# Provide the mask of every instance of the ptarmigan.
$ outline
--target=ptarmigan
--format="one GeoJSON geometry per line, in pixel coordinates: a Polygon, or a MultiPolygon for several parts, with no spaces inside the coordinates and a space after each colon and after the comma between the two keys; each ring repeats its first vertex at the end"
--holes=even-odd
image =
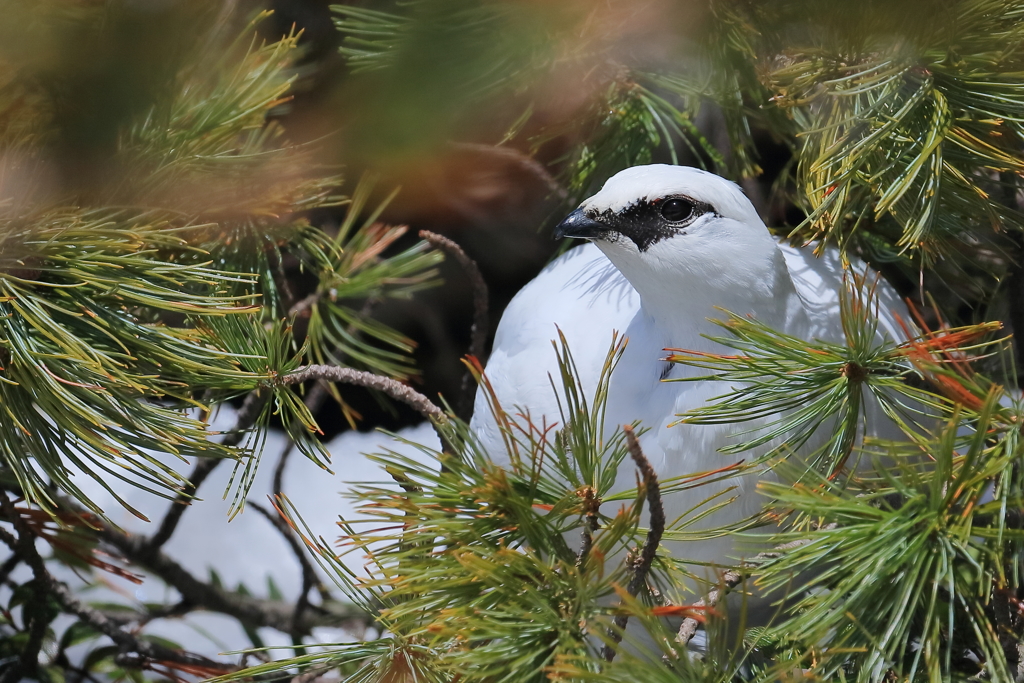
{"type": "MultiPolygon", "coordinates": [[[[843,342],[838,303],[844,277],[838,252],[828,251],[818,259],[807,249],[795,248],[776,242],[738,186],[713,174],[689,167],[650,164],[620,171],[557,227],[557,235],[589,239],[593,243],[575,248],[553,262],[515,296],[501,319],[486,373],[503,407],[527,410],[534,422],[561,420],[549,374],[557,383],[559,375],[552,343],[558,326],[567,339],[587,396],[592,396],[615,329],[626,336],[629,342],[610,383],[606,427],[609,431],[637,420],[649,430],[641,439],[642,448],[661,479],[719,468],[738,459],[718,452],[751,425],[669,425],[681,414],[730,391],[721,381],[664,382],[685,372],[704,372],[664,361],[666,347],[711,352],[732,352],[701,335],[723,336],[725,332],[708,319],[725,317],[718,308],[753,317],[775,329],[802,338],[843,342]]],[[[730,480],[665,497],[666,515],[670,521],[716,491],[735,485],[736,501],[700,521],[705,528],[739,521],[761,509],[766,500],[754,492],[758,479],[771,474],[752,472],[730,480]]],[[[714,540],[671,545],[673,555],[703,562],[731,564],[750,551],[726,536],[714,540]]],[[[472,425],[484,448],[500,462],[504,448],[482,392],[478,392],[472,425]]],[[[879,335],[902,339],[893,312],[906,311],[894,292],[883,283],[877,288],[880,316],[879,335]]],[[[623,467],[616,485],[623,490],[636,484],[631,468],[623,467]]],[[[868,419],[868,425],[883,425],[884,419],[868,419]]]]}

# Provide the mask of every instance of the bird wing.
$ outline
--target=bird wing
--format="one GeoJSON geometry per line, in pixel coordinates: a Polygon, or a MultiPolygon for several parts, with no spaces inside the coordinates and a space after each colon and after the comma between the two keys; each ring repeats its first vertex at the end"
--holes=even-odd
{"type": "MultiPolygon", "coordinates": [[[[806,338],[842,343],[842,328],[839,322],[839,293],[843,290],[846,274],[842,265],[842,257],[837,249],[827,249],[819,256],[815,256],[811,247],[794,247],[780,242],[780,247],[796,291],[808,315],[810,327],[806,332],[806,338]]],[[[880,280],[875,290],[878,309],[879,330],[892,341],[901,341],[906,338],[897,320],[898,316],[905,321],[910,320],[905,304],[887,282],[880,280]]],[[[864,262],[853,256],[849,261],[850,269],[859,275],[866,275],[870,285],[875,275],[864,262]]]]}
{"type": "MultiPolygon", "coordinates": [[[[551,263],[512,299],[499,322],[491,355],[487,363],[486,374],[502,407],[511,413],[527,412],[537,425],[546,420],[548,425],[560,419],[558,404],[549,376],[557,381],[559,370],[553,341],[557,340],[559,329],[566,338],[579,374],[584,397],[593,395],[615,331],[624,332],[640,307],[639,295],[597,247],[589,243],[572,249],[551,263]]],[[[503,442],[482,390],[477,390],[472,427],[482,447],[498,462],[505,458],[503,442]]]]}
{"type": "MultiPolygon", "coordinates": [[[[753,438],[757,432],[774,423],[781,415],[767,416],[740,424],[676,424],[679,415],[708,405],[737,388],[724,381],[664,382],[643,397],[635,396],[628,400],[642,408],[649,431],[641,441],[644,451],[661,478],[679,477],[728,466],[742,460],[749,461],[781,445],[784,439],[779,437],[751,451],[728,455],[720,450],[753,438]]],[[[779,331],[806,339],[845,343],[840,308],[845,276],[839,251],[829,250],[817,257],[811,248],[796,248],[780,244],[796,297],[779,331]]],[[[710,528],[737,523],[756,514],[766,501],[754,493],[759,481],[776,478],[774,473],[759,467],[729,479],[679,493],[663,501],[669,520],[690,510],[712,495],[718,495],[713,504],[736,498],[729,506],[707,516],[691,529],[710,528]]],[[[673,546],[673,552],[691,561],[720,563],[756,553],[757,547],[731,534],[716,538],[673,546]]],[[[896,318],[908,319],[906,307],[886,281],[879,281],[875,290],[878,320],[877,341],[902,341],[906,337],[896,318]]],[[[867,435],[882,438],[899,438],[900,430],[884,413],[876,400],[868,395],[863,406],[867,435]]],[[[806,454],[823,445],[830,434],[829,423],[824,423],[799,452],[806,454]]],[[[860,259],[850,259],[850,269],[873,282],[874,273],[860,259]]],[[[618,487],[625,488],[632,477],[620,473],[618,487]]],[[[614,411],[621,419],[622,409],[614,411]]]]}

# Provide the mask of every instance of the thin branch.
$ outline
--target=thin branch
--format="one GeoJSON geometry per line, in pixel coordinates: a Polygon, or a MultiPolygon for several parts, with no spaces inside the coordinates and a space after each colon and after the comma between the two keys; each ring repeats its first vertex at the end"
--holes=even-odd
{"type": "MultiPolygon", "coordinates": [[[[476,262],[469,257],[460,246],[449,238],[426,230],[421,230],[418,236],[436,248],[454,257],[462,267],[470,282],[473,292],[473,301],[474,309],[469,354],[475,357],[482,362],[485,360],[487,335],[489,331],[489,290],[476,262]]],[[[463,378],[458,410],[459,415],[465,418],[469,415],[475,393],[475,386],[471,375],[468,371],[463,378]]]]}
{"type": "Polygon", "coordinates": [[[587,485],[582,492],[585,523],[581,532],[582,540],[575,564],[578,567],[582,567],[589,556],[593,543],[593,534],[598,528],[599,522],[598,513],[601,505],[601,501],[597,494],[596,490],[587,485]]]}
{"type": "MultiPolygon", "coordinates": [[[[184,512],[194,499],[197,490],[218,465],[222,462],[223,458],[203,458],[198,460],[188,479],[188,483],[171,504],[155,534],[150,538],[149,543],[154,550],[162,547],[172,536],[184,512]]],[[[240,443],[245,433],[256,421],[267,399],[268,392],[257,391],[249,392],[237,414],[235,427],[222,440],[222,445],[235,446],[240,443]]]]}
{"type": "MultiPolygon", "coordinates": [[[[692,606],[695,611],[704,608],[709,609],[715,607],[723,596],[742,581],[743,575],[737,570],[727,570],[721,577],[719,585],[712,589],[705,598],[699,600],[692,606]]],[[[693,638],[699,625],[698,620],[692,617],[686,617],[680,627],[675,640],[684,646],[693,638]]]]}
{"type": "Polygon", "coordinates": [[[299,637],[301,633],[298,627],[301,623],[305,613],[309,606],[309,592],[314,588],[318,588],[323,598],[325,593],[314,568],[310,562],[304,546],[299,542],[290,526],[277,514],[254,502],[250,502],[254,509],[268,520],[283,537],[301,566],[302,574],[302,585],[300,595],[294,607],[293,618],[294,630],[290,633],[294,637],[299,637]]]}
{"type": "Polygon", "coordinates": [[[149,541],[150,545],[155,549],[162,547],[172,536],[184,512],[191,504],[198,489],[206,479],[221,462],[222,458],[200,458],[188,478],[188,483],[171,503],[158,528],[149,541]]]}
{"type": "MultiPolygon", "coordinates": [[[[647,577],[658,550],[664,531],[666,519],[657,475],[644,454],[632,427],[624,424],[623,428],[629,452],[641,475],[650,515],[650,526],[644,543],[632,563],[632,575],[626,591],[634,598],[646,584],[647,577]]],[[[611,639],[616,645],[620,642],[628,621],[628,614],[619,614],[614,619],[614,627],[609,635],[611,639]]],[[[603,651],[604,657],[610,663],[614,658],[617,650],[610,644],[606,644],[603,651]]]]}
{"type": "MultiPolygon", "coordinates": [[[[36,600],[45,602],[48,595],[53,596],[66,612],[73,614],[96,630],[111,638],[122,650],[122,658],[127,652],[136,655],[141,661],[131,663],[142,668],[147,660],[155,662],[170,662],[178,665],[202,669],[232,670],[236,667],[222,664],[198,655],[174,650],[154,643],[139,639],[121,628],[121,624],[97,610],[87,606],[76,600],[66,585],[58,581],[47,571],[44,561],[35,548],[35,537],[23,522],[5,492],[0,491],[0,504],[6,516],[10,518],[19,534],[17,538],[0,527],[0,539],[18,553],[33,568],[33,577],[36,583],[36,600]]],[[[50,623],[33,615],[30,637],[22,652],[19,666],[9,668],[0,681],[18,680],[23,675],[33,676],[36,668],[43,638],[50,623]]]]}
{"type": "MultiPolygon", "coordinates": [[[[283,494],[283,478],[287,463],[295,445],[295,441],[290,434],[286,434],[286,444],[280,454],[274,471],[271,495],[276,496],[283,494]]],[[[319,410],[329,395],[328,385],[325,381],[321,380],[314,384],[304,399],[304,404],[311,415],[315,415],[319,410]]],[[[363,320],[369,318],[380,301],[375,296],[365,300],[358,314],[358,319],[363,320]]],[[[354,321],[346,327],[346,335],[357,339],[363,336],[354,321]]],[[[346,355],[335,350],[334,362],[341,362],[346,355]]]]}
{"type": "Polygon", "coordinates": [[[307,635],[313,628],[319,626],[338,625],[353,618],[353,614],[325,610],[316,614],[308,613],[296,623],[292,606],[282,601],[263,600],[225,590],[200,580],[174,560],[158,550],[151,550],[142,538],[129,536],[104,525],[99,532],[102,539],[119,550],[130,561],[151,571],[180,593],[184,602],[198,609],[207,609],[231,616],[246,624],[271,627],[285,633],[291,633],[296,630],[307,635]]]}
{"type": "Polygon", "coordinates": [[[287,385],[298,384],[313,380],[323,380],[359,386],[377,390],[411,407],[422,415],[436,424],[444,424],[448,420],[443,410],[422,394],[396,380],[369,372],[331,365],[308,365],[280,378],[281,383],[287,385]]]}
{"type": "Polygon", "coordinates": [[[312,667],[307,671],[293,677],[290,681],[290,683],[313,683],[322,676],[332,670],[335,667],[327,666],[322,666],[320,667],[312,667]]]}
{"type": "MultiPolygon", "coordinates": [[[[806,545],[811,540],[801,539],[776,546],[774,549],[760,553],[751,560],[743,563],[740,569],[730,569],[723,573],[717,586],[709,592],[706,597],[696,602],[693,606],[695,611],[705,608],[709,609],[715,607],[722,598],[726,594],[743,580],[744,575],[741,569],[749,569],[758,566],[761,562],[779,557],[784,552],[806,545]]],[[[681,624],[676,637],[677,644],[687,645],[694,636],[699,625],[698,620],[692,617],[687,617],[681,624]]],[[[822,531],[836,528],[835,522],[821,527],[822,531]]]]}
{"type": "Polygon", "coordinates": [[[626,436],[629,452],[641,474],[650,513],[650,524],[648,533],[635,566],[632,580],[628,589],[631,595],[635,596],[644,584],[660,544],[664,531],[666,519],[660,492],[660,485],[656,474],[643,452],[632,427],[626,424],[623,429],[626,436]]]}
{"type": "Polygon", "coordinates": [[[45,604],[47,599],[45,578],[48,574],[43,560],[35,546],[36,537],[24,522],[5,491],[0,490],[0,508],[13,525],[17,533],[16,537],[0,527],[0,539],[6,544],[32,568],[34,583],[32,601],[23,606],[23,621],[28,623],[29,636],[24,645],[17,664],[8,668],[0,679],[0,683],[17,681],[24,677],[36,678],[38,667],[38,659],[49,623],[43,616],[46,611],[45,604]]]}
{"type": "Polygon", "coordinates": [[[21,563],[22,559],[18,553],[12,553],[12,555],[0,565],[0,584],[4,583],[8,578],[12,571],[21,563]]]}

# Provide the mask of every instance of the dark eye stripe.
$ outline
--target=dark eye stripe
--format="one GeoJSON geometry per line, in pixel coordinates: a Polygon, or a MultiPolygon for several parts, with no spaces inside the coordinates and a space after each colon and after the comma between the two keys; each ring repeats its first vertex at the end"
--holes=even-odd
{"type": "Polygon", "coordinates": [[[637,202],[617,212],[608,209],[600,212],[595,211],[588,213],[589,217],[600,221],[616,232],[634,242],[640,252],[644,252],[657,242],[686,232],[687,227],[702,215],[716,213],[714,207],[704,202],[693,200],[684,196],[669,196],[663,198],[651,199],[637,202]],[[679,218],[672,219],[665,215],[666,210],[672,215],[677,215],[677,208],[679,218]],[[671,204],[673,208],[666,208],[671,204]]]}

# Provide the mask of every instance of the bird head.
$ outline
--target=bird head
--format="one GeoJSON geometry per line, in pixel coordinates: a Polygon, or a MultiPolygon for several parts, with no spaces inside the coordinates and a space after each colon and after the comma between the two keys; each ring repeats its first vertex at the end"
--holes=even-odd
{"type": "MultiPolygon", "coordinates": [[[[691,167],[655,164],[628,168],[611,177],[598,193],[586,200],[556,227],[556,237],[577,237],[593,241],[646,300],[666,291],[677,297],[689,290],[730,290],[771,287],[774,272],[782,258],[775,241],[738,185],[716,175],[691,167]]],[[[711,302],[719,306],[726,303],[725,299],[711,302]]]]}

